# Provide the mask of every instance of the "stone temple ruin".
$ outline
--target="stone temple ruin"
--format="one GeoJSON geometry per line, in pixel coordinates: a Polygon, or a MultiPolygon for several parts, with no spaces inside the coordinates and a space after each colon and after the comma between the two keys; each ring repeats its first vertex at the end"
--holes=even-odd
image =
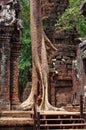
{"type": "MultiPolygon", "coordinates": [[[[77,32],[75,28],[69,31],[64,31],[60,32],[54,27],[55,21],[65,10],[68,6],[68,0],[66,0],[62,3],[57,1],[57,2],[52,1],[52,2],[42,0],[42,16],[44,19],[44,24],[46,23],[45,22],[51,27],[46,30],[45,31],[55,47],[57,48],[57,51],[53,52],[48,46],[47,48],[49,63],[50,72],[49,73],[49,87],[50,85],[49,94],[50,92],[49,99],[51,103],[51,104],[57,107],[68,106],[66,105],[74,104],[75,97],[76,93],[80,93],[78,91],[79,81],[76,75],[76,73],[73,66],[73,61],[76,60],[77,54],[77,49],[79,42],[74,41],[78,36],[77,32]],[[55,12],[55,10],[61,12],[57,15],[55,12]],[[51,21],[51,18],[52,20],[54,15],[54,19],[55,20],[51,21]]],[[[0,46],[0,75],[0,109],[8,109],[6,110],[14,109],[19,105],[18,90],[18,60],[21,47],[21,36],[22,32],[21,13],[21,8],[19,0],[12,0],[4,1],[6,0],[1,0],[0,3],[0,46]]],[[[78,102],[75,104],[79,105],[79,100],[77,99],[78,102]]]]}
{"type": "Polygon", "coordinates": [[[21,33],[22,29],[21,20],[21,8],[20,4],[18,0],[0,0],[0,109],[10,110],[12,106],[15,106],[19,104],[18,93],[18,60],[21,47],[21,33]]]}
{"type": "MultiPolygon", "coordinates": [[[[66,110],[67,105],[74,106],[80,105],[80,95],[84,95],[84,107],[86,103],[85,97],[86,99],[86,79],[85,81],[86,75],[86,40],[82,41],[79,38],[77,43],[75,39],[79,37],[78,36],[77,32],[75,27],[69,31],[64,31],[60,32],[53,26],[59,17],[65,10],[68,6],[69,5],[68,0],[57,0],[59,1],[51,0],[42,0],[42,13],[43,21],[44,25],[45,23],[50,27],[45,30],[45,31],[49,38],[57,49],[54,53],[50,47],[46,46],[48,55],[49,70],[49,97],[50,103],[54,106],[58,107],[62,107],[64,106],[66,110]],[[56,12],[61,12],[57,14],[56,12]]],[[[21,37],[22,39],[22,29],[21,14],[21,10],[20,1],[18,0],[0,0],[0,110],[15,110],[20,103],[19,100],[18,93],[18,60],[22,42],[21,37]]],[[[5,113],[5,112],[0,113],[4,116],[9,117],[9,121],[5,119],[3,120],[7,122],[5,123],[4,124],[0,118],[0,130],[2,125],[6,125],[5,129],[8,130],[11,126],[21,130],[27,130],[23,127],[27,126],[32,130],[34,123],[32,123],[32,119],[33,117],[32,113],[19,111],[11,112],[13,111],[5,113]],[[17,119],[12,118],[17,116],[17,119]],[[9,115],[11,115],[11,120],[9,116],[9,115]],[[8,129],[6,127],[10,126],[8,129]]],[[[67,113],[67,116],[65,112],[63,114],[59,112],[55,112],[54,114],[50,113],[44,114],[45,113],[40,113],[42,119],[43,117],[44,122],[48,120],[47,118],[47,114],[51,116],[49,118],[53,117],[52,118],[52,122],[57,115],[57,117],[61,124],[59,126],[57,123],[57,128],[64,128],[64,127],[68,128],[67,124],[67,122],[65,126],[65,123],[62,124],[63,119],[61,120],[63,117],[69,120],[73,118],[73,123],[68,125],[74,127],[76,126],[76,128],[81,125],[82,126],[86,125],[86,124],[76,124],[76,123],[75,117],[80,119],[80,115],[76,113],[67,113]]],[[[85,9],[83,5],[82,7],[82,14],[86,15],[86,11],[85,9]]],[[[44,126],[43,126],[46,130],[50,127],[47,122],[46,127],[44,126]]],[[[78,122],[81,123],[83,122],[78,122]]]]}

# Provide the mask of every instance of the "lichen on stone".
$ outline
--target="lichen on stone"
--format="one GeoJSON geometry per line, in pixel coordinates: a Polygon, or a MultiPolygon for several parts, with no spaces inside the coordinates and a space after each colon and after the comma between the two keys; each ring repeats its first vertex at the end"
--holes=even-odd
{"type": "Polygon", "coordinates": [[[15,16],[15,10],[10,7],[10,5],[3,5],[1,10],[0,13],[0,23],[4,23],[6,26],[10,25],[14,23],[16,19],[15,16]]]}

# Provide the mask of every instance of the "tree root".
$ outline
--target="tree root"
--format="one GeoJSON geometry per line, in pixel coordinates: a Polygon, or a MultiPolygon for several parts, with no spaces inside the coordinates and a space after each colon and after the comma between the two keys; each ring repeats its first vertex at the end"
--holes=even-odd
{"type": "MultiPolygon", "coordinates": [[[[58,108],[51,105],[48,100],[43,101],[45,100],[43,98],[41,105],[39,107],[37,106],[38,111],[44,110],[45,111],[66,111],[62,108],[58,108]]],[[[30,96],[27,98],[28,99],[24,101],[18,108],[20,110],[33,110],[34,102],[34,96],[32,92],[31,92],[30,96]]]]}
{"type": "Polygon", "coordinates": [[[27,99],[27,100],[24,101],[19,107],[19,109],[24,110],[32,110],[33,109],[34,101],[34,95],[32,91],[30,95],[27,99]]]}
{"type": "Polygon", "coordinates": [[[47,41],[48,42],[50,47],[55,51],[57,51],[57,49],[52,43],[45,33],[43,30],[43,32],[45,41],[47,41]]]}
{"type": "Polygon", "coordinates": [[[41,110],[48,111],[66,111],[62,108],[58,108],[51,105],[48,100],[47,101],[43,102],[45,101],[42,102],[38,109],[40,112],[41,110]]]}

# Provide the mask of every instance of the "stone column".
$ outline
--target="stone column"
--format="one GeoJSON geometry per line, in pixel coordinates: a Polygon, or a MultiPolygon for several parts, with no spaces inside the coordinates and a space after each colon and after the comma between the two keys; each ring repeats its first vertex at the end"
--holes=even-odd
{"type": "Polygon", "coordinates": [[[11,72],[10,77],[10,81],[11,95],[11,103],[12,109],[16,109],[17,105],[19,105],[19,96],[18,91],[19,93],[18,88],[19,90],[18,85],[18,60],[21,47],[21,42],[16,42],[14,43],[15,42],[11,43],[11,54],[10,67],[11,65],[10,70],[11,72]]]}
{"type": "Polygon", "coordinates": [[[10,26],[0,25],[0,109],[7,110],[5,109],[9,110],[10,108],[10,41],[13,28],[13,27],[10,26]]]}

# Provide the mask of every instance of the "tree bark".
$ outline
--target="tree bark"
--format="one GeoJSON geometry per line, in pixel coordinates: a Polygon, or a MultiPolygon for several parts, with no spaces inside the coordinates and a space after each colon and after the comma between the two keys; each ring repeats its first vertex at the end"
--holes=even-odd
{"type": "Polygon", "coordinates": [[[33,102],[34,96],[35,95],[37,95],[38,84],[39,80],[41,82],[42,90],[42,101],[39,107],[40,110],[57,110],[57,108],[52,106],[52,104],[51,106],[48,100],[48,74],[49,72],[48,67],[47,54],[45,44],[43,27],[41,19],[41,9],[40,0],[30,0],[30,18],[31,34],[32,50],[32,66],[33,64],[32,69],[32,88],[31,93],[27,100],[26,101],[22,103],[20,107],[24,109],[31,109],[33,106],[34,100],[33,102]],[[39,49],[40,47],[40,51],[39,49]]]}

